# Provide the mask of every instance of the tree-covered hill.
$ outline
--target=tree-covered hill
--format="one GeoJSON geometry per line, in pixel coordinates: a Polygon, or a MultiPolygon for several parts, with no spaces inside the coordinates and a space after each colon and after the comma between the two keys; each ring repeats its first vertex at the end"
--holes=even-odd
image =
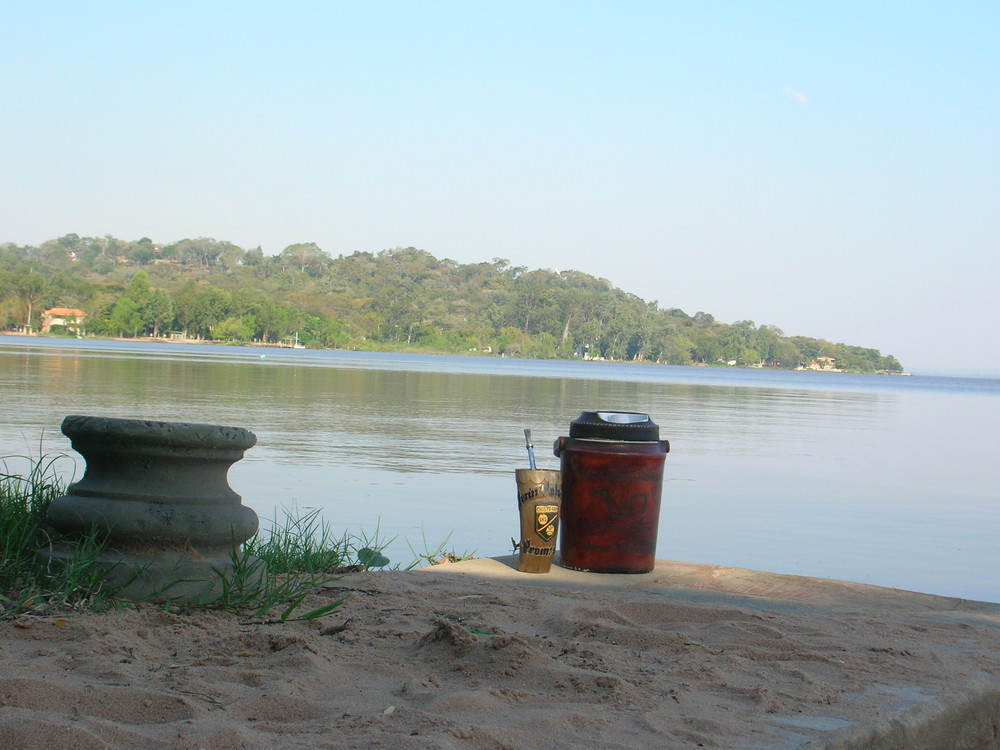
{"type": "Polygon", "coordinates": [[[78,309],[87,314],[82,327],[89,334],[126,337],[159,337],[172,333],[211,341],[276,343],[295,338],[308,346],[325,348],[394,349],[549,358],[585,357],[687,365],[728,363],[746,366],[834,368],[857,372],[902,372],[900,362],[875,350],[804,337],[785,337],[780,329],[746,320],[727,325],[700,311],[694,315],[648,302],[613,286],[610,282],[573,270],[560,272],[511,266],[505,259],[463,265],[411,247],[333,257],[311,242],[291,245],[275,257],[265,256],[260,248],[244,249],[224,241],[201,238],[160,245],[146,237],[129,243],[110,236],[91,238],[70,234],[37,246],[0,245],[0,324],[5,329],[40,328],[42,311],[54,307],[78,309]]]}

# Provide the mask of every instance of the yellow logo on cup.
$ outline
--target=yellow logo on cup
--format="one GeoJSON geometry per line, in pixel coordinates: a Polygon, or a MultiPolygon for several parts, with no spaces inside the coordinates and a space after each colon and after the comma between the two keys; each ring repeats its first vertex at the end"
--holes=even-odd
{"type": "Polygon", "coordinates": [[[558,515],[559,507],[556,505],[539,505],[535,507],[535,531],[543,541],[547,542],[553,539],[557,532],[558,524],[558,515]]]}

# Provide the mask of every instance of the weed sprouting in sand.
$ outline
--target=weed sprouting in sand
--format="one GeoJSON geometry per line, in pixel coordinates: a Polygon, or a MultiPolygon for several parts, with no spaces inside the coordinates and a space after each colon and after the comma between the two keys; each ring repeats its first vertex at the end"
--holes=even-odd
{"type": "Polygon", "coordinates": [[[423,552],[417,552],[408,539],[407,543],[415,559],[404,569],[409,570],[423,566],[430,566],[461,561],[471,559],[475,556],[475,551],[466,551],[462,553],[457,553],[454,548],[448,551],[448,544],[451,538],[450,532],[442,542],[432,548],[427,541],[426,535],[421,528],[423,552]]]}
{"type": "Polygon", "coordinates": [[[267,530],[261,530],[232,555],[230,574],[223,576],[221,596],[215,601],[204,606],[250,611],[260,618],[279,607],[278,621],[315,619],[330,613],[340,605],[342,599],[293,617],[308,595],[344,574],[386,565],[390,561],[380,553],[389,542],[380,542],[377,531],[373,536],[335,535],[317,509],[302,515],[285,509],[283,520],[274,519],[267,530]]]}
{"type": "Polygon", "coordinates": [[[269,573],[297,573],[320,574],[337,571],[350,564],[352,546],[349,535],[336,536],[317,508],[301,516],[287,509],[283,511],[283,519],[274,519],[267,530],[262,530],[244,544],[244,552],[264,562],[269,573]]]}

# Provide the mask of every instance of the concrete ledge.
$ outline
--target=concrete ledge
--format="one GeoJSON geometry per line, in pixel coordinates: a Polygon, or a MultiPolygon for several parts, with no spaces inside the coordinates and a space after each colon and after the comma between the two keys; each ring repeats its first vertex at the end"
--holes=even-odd
{"type": "MultiPolygon", "coordinates": [[[[922,633],[921,640],[944,660],[951,653],[975,661],[982,654],[983,670],[960,684],[944,662],[939,673],[914,677],[913,673],[896,676],[890,668],[866,689],[840,696],[838,707],[815,715],[764,713],[756,718],[771,738],[740,746],[738,750],[808,748],[812,750],[1000,750],[1000,675],[994,667],[1000,644],[1000,605],[853,583],[689,563],[658,561],[652,573],[636,575],[596,574],[570,570],[554,565],[550,574],[527,574],[516,571],[516,555],[429,567],[420,572],[438,575],[496,579],[534,588],[559,589],[577,594],[590,590],[627,592],[640,599],[655,599],[719,608],[720,616],[737,609],[762,613],[780,623],[780,616],[805,617],[833,632],[821,633],[827,643],[844,620],[898,626],[922,633]],[[959,646],[936,631],[968,631],[969,637],[959,646]]],[[[868,644],[861,633],[850,634],[872,652],[886,650],[884,635],[868,644]]],[[[760,681],[765,684],[771,667],[762,663],[760,681]]]]}

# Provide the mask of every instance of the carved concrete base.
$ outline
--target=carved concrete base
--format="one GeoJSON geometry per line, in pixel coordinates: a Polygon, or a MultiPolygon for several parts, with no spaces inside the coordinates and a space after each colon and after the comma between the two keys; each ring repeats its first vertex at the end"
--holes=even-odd
{"type": "MultiPolygon", "coordinates": [[[[234,567],[234,551],[258,530],[257,516],[228,485],[227,471],[256,441],[256,436],[244,429],[214,425],[160,422],[83,416],[67,416],[61,429],[87,463],[85,476],[50,506],[47,519],[57,531],[67,534],[97,530],[108,536],[109,547],[96,563],[112,586],[121,587],[120,596],[131,599],[202,601],[222,592],[233,580],[236,567],[263,568],[246,559],[234,567]]],[[[48,564],[65,564],[71,554],[66,546],[40,549],[39,557],[48,564]]]]}

